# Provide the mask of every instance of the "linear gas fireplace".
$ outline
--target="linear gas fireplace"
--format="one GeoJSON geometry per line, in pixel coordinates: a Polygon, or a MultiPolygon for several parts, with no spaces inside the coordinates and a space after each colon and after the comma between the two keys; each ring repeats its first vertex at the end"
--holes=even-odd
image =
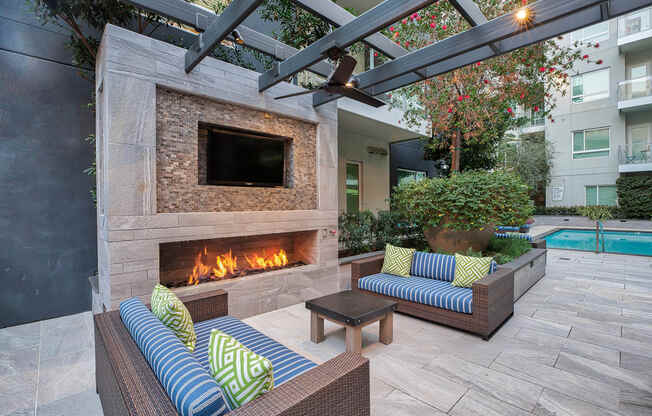
{"type": "Polygon", "coordinates": [[[304,231],[298,232],[238,237],[234,237],[166,243],[159,243],[160,259],[160,282],[167,287],[179,287],[196,285],[207,282],[231,279],[278,270],[298,267],[317,263],[317,231],[304,231]]]}

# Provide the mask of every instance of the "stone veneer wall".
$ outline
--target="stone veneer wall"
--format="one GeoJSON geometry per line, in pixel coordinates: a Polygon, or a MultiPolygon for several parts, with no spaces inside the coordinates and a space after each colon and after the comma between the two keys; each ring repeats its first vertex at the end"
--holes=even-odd
{"type": "MultiPolygon", "coordinates": [[[[157,88],[157,212],[185,212],[291,210],[315,209],[317,204],[316,157],[316,128],[315,124],[230,103],[225,103],[164,88],[157,88]],[[239,128],[291,138],[289,161],[290,165],[288,182],[291,186],[283,188],[245,187],[201,185],[199,175],[203,167],[199,162],[199,123],[239,128]]],[[[202,129],[203,139],[207,130],[202,129]]]]}
{"type": "MultiPolygon", "coordinates": [[[[306,266],[177,289],[180,294],[219,288],[229,291],[230,314],[240,317],[251,316],[339,290],[337,247],[337,107],[335,102],[313,109],[309,95],[276,102],[272,97],[299,91],[298,87],[283,82],[262,94],[257,89],[258,74],[208,57],[188,75],[184,70],[185,50],[108,24],[104,32],[96,65],[96,111],[98,210],[98,290],[93,292],[94,311],[116,308],[121,300],[134,296],[147,299],[159,277],[159,243],[306,231],[316,231],[315,263],[306,266]],[[251,114],[271,114],[271,120],[308,128],[314,144],[314,181],[309,187],[312,197],[303,196],[282,210],[270,205],[256,205],[254,211],[189,212],[185,206],[174,212],[161,212],[158,206],[157,109],[157,93],[173,89],[177,97],[202,97],[193,99],[251,110],[251,114]]],[[[180,131],[194,126],[167,126],[180,131]]],[[[184,120],[202,120],[194,116],[184,120]]]]}

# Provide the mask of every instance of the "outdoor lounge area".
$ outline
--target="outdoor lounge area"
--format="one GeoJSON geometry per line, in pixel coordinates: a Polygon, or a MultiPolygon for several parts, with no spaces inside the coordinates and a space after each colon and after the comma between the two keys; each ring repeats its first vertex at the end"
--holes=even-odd
{"type": "MultiPolygon", "coordinates": [[[[417,415],[486,416],[652,416],[652,175],[633,171],[613,179],[603,169],[615,159],[609,127],[573,131],[564,147],[552,147],[553,124],[580,123],[562,112],[608,96],[591,79],[604,79],[600,46],[609,40],[589,29],[627,19],[652,4],[652,0],[355,0],[339,2],[304,0],[31,0],[23,10],[14,1],[0,16],[0,58],[0,146],[0,236],[0,273],[6,286],[0,293],[0,416],[322,416],[417,415]],[[561,206],[581,181],[569,173],[561,179],[553,158],[562,151],[578,161],[575,168],[601,183],[584,185],[584,205],[561,206]],[[544,136],[525,128],[535,116],[544,122],[544,136]]],[[[644,130],[634,129],[639,145],[644,130]]]]}

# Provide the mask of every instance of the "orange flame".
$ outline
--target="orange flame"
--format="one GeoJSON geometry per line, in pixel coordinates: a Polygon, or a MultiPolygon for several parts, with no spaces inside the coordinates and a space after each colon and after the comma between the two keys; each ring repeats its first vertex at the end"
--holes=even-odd
{"type": "MultiPolygon", "coordinates": [[[[204,250],[198,253],[195,259],[195,264],[191,272],[188,276],[188,285],[196,285],[200,283],[201,279],[219,279],[231,277],[236,277],[241,271],[238,265],[237,256],[233,256],[231,250],[224,254],[216,256],[215,264],[210,266],[203,263],[203,257],[207,257],[208,254],[206,246],[204,250]]],[[[256,253],[252,253],[250,257],[246,255],[244,257],[248,265],[242,271],[249,269],[258,270],[285,266],[289,263],[287,255],[284,249],[279,249],[278,251],[268,256],[260,256],[256,253]]]]}

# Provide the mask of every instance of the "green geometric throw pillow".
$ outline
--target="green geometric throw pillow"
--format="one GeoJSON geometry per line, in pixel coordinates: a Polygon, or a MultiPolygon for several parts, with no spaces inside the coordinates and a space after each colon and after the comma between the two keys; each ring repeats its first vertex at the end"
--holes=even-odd
{"type": "Polygon", "coordinates": [[[390,244],[386,244],[384,262],[383,261],[382,273],[386,273],[406,277],[410,277],[410,273],[413,256],[416,251],[415,249],[408,249],[394,246],[390,244]]]}
{"type": "Polygon", "coordinates": [[[223,389],[232,409],[235,409],[253,400],[259,396],[273,389],[273,371],[271,362],[265,358],[256,354],[241,344],[235,338],[214,328],[211,332],[208,348],[209,367],[211,375],[223,389]]]}
{"type": "Polygon", "coordinates": [[[455,254],[455,268],[453,286],[470,288],[474,282],[481,279],[486,276],[489,272],[493,258],[491,257],[482,257],[484,258],[471,257],[455,254]]]}
{"type": "Polygon", "coordinates": [[[189,312],[185,306],[172,291],[163,285],[157,284],[154,289],[151,298],[151,307],[152,313],[178,337],[183,344],[187,346],[191,353],[195,350],[196,336],[192,319],[189,312]]]}

